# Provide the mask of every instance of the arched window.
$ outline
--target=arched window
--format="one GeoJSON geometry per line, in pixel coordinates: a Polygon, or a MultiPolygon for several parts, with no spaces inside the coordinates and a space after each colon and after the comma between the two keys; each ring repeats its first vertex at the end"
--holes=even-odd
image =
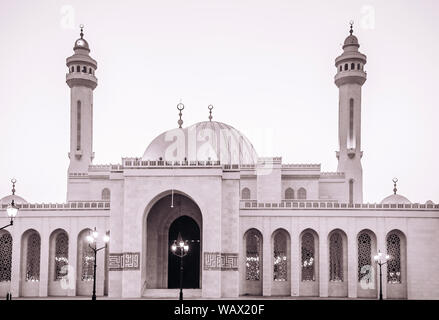
{"type": "Polygon", "coordinates": [[[387,253],[390,257],[387,263],[387,279],[388,283],[401,283],[401,240],[399,236],[395,233],[390,233],[387,238],[387,253]]]}
{"type": "Polygon", "coordinates": [[[261,245],[261,237],[259,232],[255,230],[251,230],[247,232],[246,241],[246,280],[256,281],[260,280],[260,272],[261,268],[260,267],[261,245]]]}
{"type": "Polygon", "coordinates": [[[274,250],[273,255],[274,253],[273,270],[273,281],[286,281],[288,273],[287,244],[287,236],[284,231],[278,231],[274,237],[274,250]]]}
{"type": "Polygon", "coordinates": [[[41,240],[39,234],[36,232],[32,232],[29,236],[27,240],[27,245],[26,268],[26,281],[39,281],[40,277],[40,260],[41,240]]]}
{"type": "Polygon", "coordinates": [[[74,72],[74,66],[71,67],[71,72],[74,72]]]}
{"type": "Polygon", "coordinates": [[[107,188],[106,188],[102,190],[102,194],[101,196],[102,200],[109,201],[111,197],[111,194],[109,189],[107,188]]]}
{"type": "Polygon", "coordinates": [[[355,63],[351,63],[351,70],[355,70],[355,63]]]}
{"type": "Polygon", "coordinates": [[[5,231],[0,231],[0,283],[6,281],[11,281],[11,272],[12,252],[12,237],[9,232],[5,231]]]}
{"type": "Polygon", "coordinates": [[[84,66],[83,65],[82,72],[86,73],[87,72],[87,68],[88,67],[84,66]]]}
{"type": "Polygon", "coordinates": [[[285,192],[285,199],[294,199],[294,190],[291,188],[287,188],[285,192]]]}
{"type": "Polygon", "coordinates": [[[80,66],[76,66],[78,67],[76,68],[77,72],[80,72],[80,66]]]}
{"type": "Polygon", "coordinates": [[[330,281],[338,281],[343,282],[343,244],[341,235],[337,231],[330,236],[329,250],[330,258],[329,256],[330,262],[330,281]]]}
{"type": "Polygon", "coordinates": [[[65,232],[61,232],[56,236],[55,245],[55,281],[60,280],[65,277],[67,271],[65,267],[63,270],[63,267],[68,265],[68,249],[69,247],[68,236],[65,232]]]}
{"type": "Polygon", "coordinates": [[[250,199],[251,197],[251,193],[249,188],[245,188],[243,189],[242,190],[242,199],[250,199]]]}
{"type": "Polygon", "coordinates": [[[342,71],[342,66],[341,64],[339,70],[342,71]]]}
{"type": "Polygon", "coordinates": [[[364,278],[367,279],[371,279],[369,274],[372,263],[371,257],[372,253],[371,238],[369,234],[363,231],[358,237],[358,281],[360,281],[364,278]]]}
{"type": "Polygon", "coordinates": [[[344,69],[345,71],[348,70],[348,66],[347,62],[344,66],[344,69]]]}
{"type": "Polygon", "coordinates": [[[92,281],[93,279],[94,261],[94,251],[90,248],[89,243],[86,238],[87,234],[85,231],[84,234],[81,240],[82,250],[82,263],[81,280],[84,281],[92,281]]]}
{"type": "Polygon", "coordinates": [[[93,69],[89,68],[89,74],[92,74],[92,70],[93,69]]]}
{"type": "Polygon", "coordinates": [[[298,189],[297,193],[297,197],[298,199],[302,199],[302,200],[307,198],[306,189],[302,188],[298,189]]]}
{"type": "Polygon", "coordinates": [[[302,274],[301,281],[315,281],[315,252],[314,237],[311,232],[305,232],[302,237],[302,243],[301,252],[302,256],[301,260],[302,274]]]}
{"type": "Polygon", "coordinates": [[[353,204],[353,189],[354,181],[355,180],[351,179],[349,181],[349,203],[352,204],[353,204]]]}
{"type": "Polygon", "coordinates": [[[81,101],[78,100],[77,103],[77,149],[78,151],[81,150],[81,101]]]}
{"type": "Polygon", "coordinates": [[[357,69],[360,70],[361,68],[359,62],[357,65],[357,69]]]}

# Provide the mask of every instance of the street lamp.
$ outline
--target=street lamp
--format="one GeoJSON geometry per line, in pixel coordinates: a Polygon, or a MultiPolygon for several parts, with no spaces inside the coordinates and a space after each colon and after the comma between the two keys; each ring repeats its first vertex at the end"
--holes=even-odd
{"type": "Polygon", "coordinates": [[[108,230],[102,238],[105,244],[103,247],[97,248],[97,241],[99,234],[96,229],[96,227],[95,227],[92,233],[87,236],[87,240],[89,243],[89,247],[93,250],[94,254],[94,260],[93,281],[93,287],[92,300],[96,300],[96,273],[97,261],[96,263],[97,257],[97,252],[105,248],[107,248],[107,245],[110,239],[108,230]]]}
{"type": "Polygon", "coordinates": [[[382,266],[386,264],[390,258],[390,257],[388,254],[384,255],[384,254],[379,251],[381,250],[379,250],[377,255],[374,256],[374,258],[375,262],[379,265],[380,275],[380,287],[379,300],[383,300],[382,293],[382,266]]]}
{"type": "Polygon", "coordinates": [[[180,233],[179,232],[177,240],[174,240],[173,244],[171,246],[171,252],[175,255],[179,257],[180,257],[180,287],[179,300],[183,300],[183,289],[182,291],[183,283],[183,257],[188,254],[189,248],[188,240],[184,241],[183,240],[180,233]]]}
{"type": "MultiPolygon", "coordinates": [[[[16,216],[18,213],[19,208],[18,207],[15,203],[13,197],[12,200],[10,204],[8,205],[6,210],[7,212],[8,217],[10,218],[10,222],[9,224],[5,226],[0,228],[0,230],[1,230],[13,225],[13,220],[16,216]]],[[[11,181],[13,186],[12,187],[12,196],[16,195],[15,194],[15,187],[16,179],[12,179],[11,181]]]]}

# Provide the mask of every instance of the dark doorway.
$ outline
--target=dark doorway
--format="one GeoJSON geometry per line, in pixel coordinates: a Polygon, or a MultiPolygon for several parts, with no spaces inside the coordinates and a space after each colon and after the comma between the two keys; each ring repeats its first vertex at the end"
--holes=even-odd
{"type": "Polygon", "coordinates": [[[173,242],[178,239],[178,234],[180,233],[183,240],[188,240],[189,244],[189,250],[187,255],[183,259],[184,272],[183,275],[183,288],[200,288],[200,229],[195,220],[187,216],[182,216],[173,221],[169,229],[168,248],[168,288],[180,288],[180,258],[171,252],[170,248],[173,242]]]}

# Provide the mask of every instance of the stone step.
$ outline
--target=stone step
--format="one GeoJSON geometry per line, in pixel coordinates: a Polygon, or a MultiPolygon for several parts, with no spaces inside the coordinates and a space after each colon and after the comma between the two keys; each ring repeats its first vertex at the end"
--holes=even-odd
{"type": "MultiPolygon", "coordinates": [[[[179,295],[179,289],[145,289],[144,294],[143,292],[143,297],[152,298],[173,298],[178,299],[179,295]]],[[[183,294],[184,298],[200,298],[202,294],[202,293],[201,289],[183,289],[183,294]]]]}

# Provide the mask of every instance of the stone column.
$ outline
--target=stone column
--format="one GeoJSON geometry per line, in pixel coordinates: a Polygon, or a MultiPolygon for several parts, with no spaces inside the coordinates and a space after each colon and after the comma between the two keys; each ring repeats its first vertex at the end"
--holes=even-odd
{"type": "Polygon", "coordinates": [[[321,218],[320,222],[319,239],[319,266],[320,264],[319,273],[319,278],[320,276],[319,282],[320,288],[319,287],[320,297],[328,297],[329,268],[328,255],[328,244],[327,223],[326,218],[321,218]]]}
{"type": "Polygon", "coordinates": [[[13,297],[19,297],[20,291],[20,269],[22,260],[21,253],[21,236],[22,232],[17,225],[14,225],[13,230],[11,230],[11,234],[13,239],[12,244],[12,252],[11,275],[11,286],[10,291],[13,297]]]}
{"type": "Polygon", "coordinates": [[[68,254],[69,270],[67,270],[73,274],[69,274],[68,292],[67,295],[70,296],[76,296],[76,284],[77,278],[81,275],[78,275],[77,264],[78,259],[81,259],[77,255],[78,232],[77,225],[77,219],[71,219],[70,230],[68,230],[69,241],[68,254]]]}
{"type": "Polygon", "coordinates": [[[263,223],[263,267],[263,296],[271,296],[272,282],[273,277],[272,258],[272,248],[271,229],[270,222],[269,218],[264,218],[263,223]]]}
{"type": "Polygon", "coordinates": [[[357,298],[357,287],[358,283],[357,274],[358,263],[357,254],[357,238],[355,232],[354,225],[352,222],[348,227],[347,236],[348,268],[348,298],[357,298]]]}
{"type": "MultiPolygon", "coordinates": [[[[377,221],[377,253],[380,249],[381,252],[385,254],[387,253],[386,240],[385,222],[384,218],[378,218],[377,221]]],[[[382,268],[382,284],[383,286],[382,291],[383,295],[383,299],[387,299],[387,265],[383,265],[382,268]]],[[[379,295],[380,288],[379,271],[379,267],[380,266],[376,265],[376,269],[377,275],[376,273],[377,285],[377,298],[379,295]]]]}
{"type": "Polygon", "coordinates": [[[291,273],[290,279],[291,283],[291,296],[299,296],[300,292],[300,272],[301,264],[300,245],[300,241],[299,228],[297,219],[291,219],[291,251],[290,267],[291,273]]]}
{"type": "Polygon", "coordinates": [[[48,283],[49,263],[52,263],[52,261],[49,261],[49,240],[50,232],[49,228],[48,217],[44,218],[41,224],[40,238],[41,236],[40,249],[40,270],[39,293],[39,297],[47,297],[48,293],[48,283]]]}

